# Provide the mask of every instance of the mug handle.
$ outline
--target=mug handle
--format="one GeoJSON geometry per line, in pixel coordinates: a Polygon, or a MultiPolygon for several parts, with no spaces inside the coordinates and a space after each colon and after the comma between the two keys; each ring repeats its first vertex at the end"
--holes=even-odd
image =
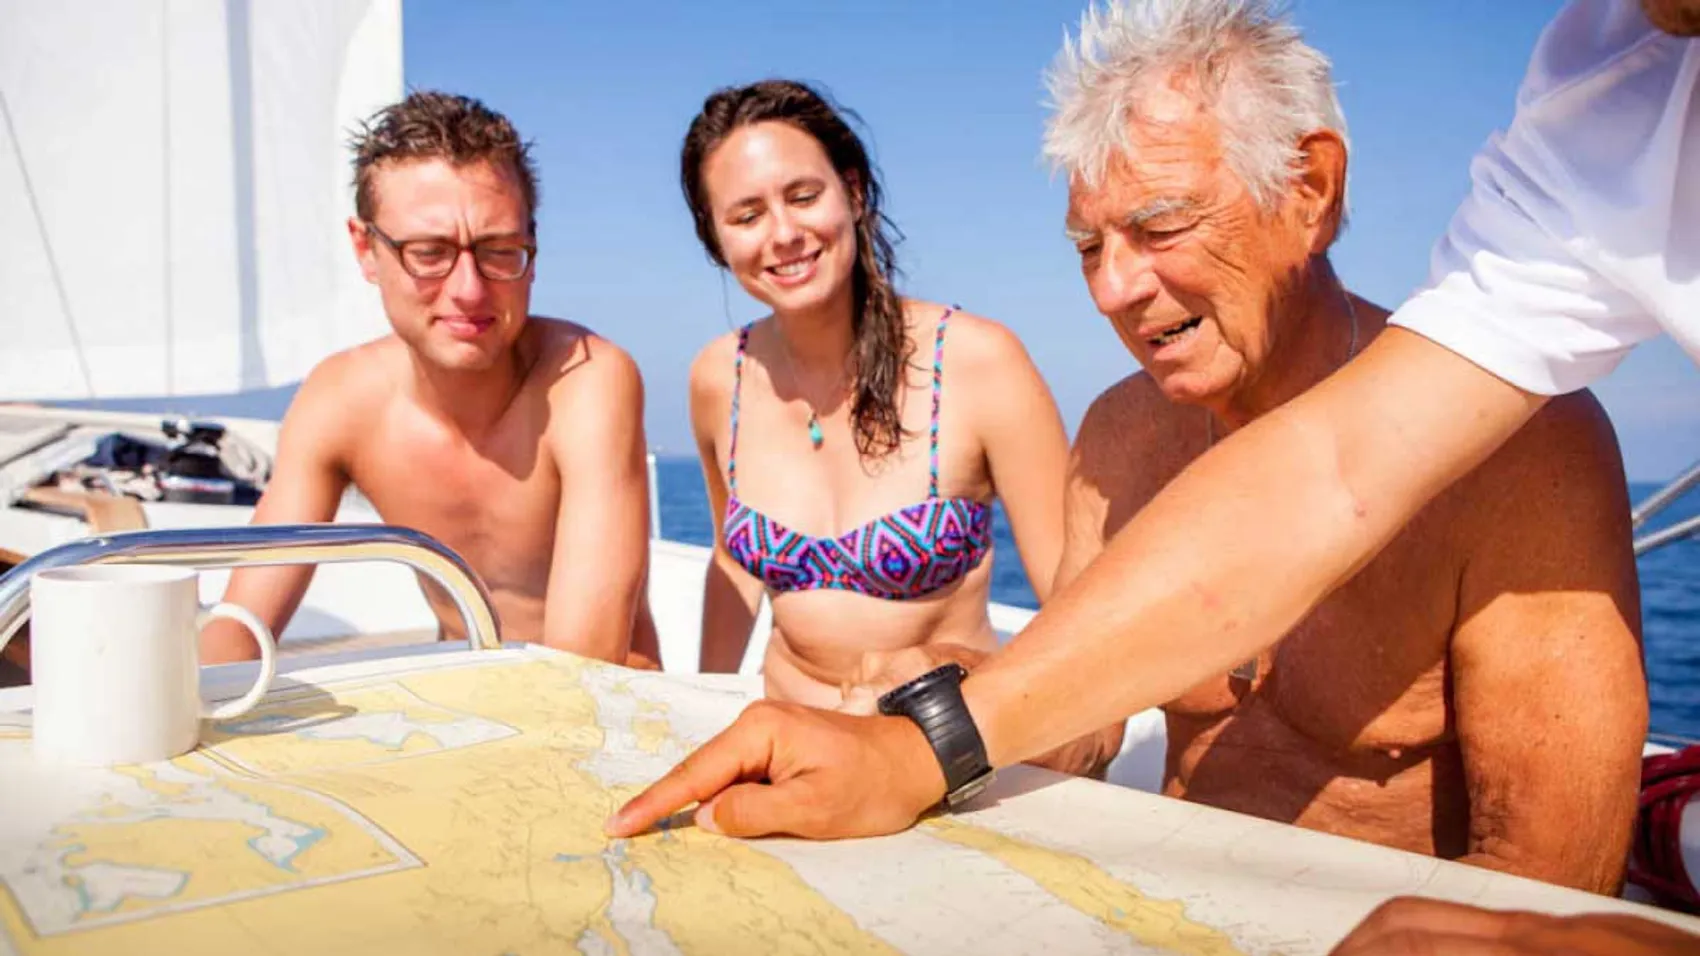
{"type": "Polygon", "coordinates": [[[197,616],[196,631],[200,632],[211,619],[222,618],[234,620],[248,628],[258,642],[261,653],[259,675],[255,683],[243,697],[209,709],[203,708],[202,718],[214,720],[228,719],[246,713],[259,703],[275,677],[275,641],[271,631],[251,612],[241,605],[226,602],[200,609],[197,616]]]}

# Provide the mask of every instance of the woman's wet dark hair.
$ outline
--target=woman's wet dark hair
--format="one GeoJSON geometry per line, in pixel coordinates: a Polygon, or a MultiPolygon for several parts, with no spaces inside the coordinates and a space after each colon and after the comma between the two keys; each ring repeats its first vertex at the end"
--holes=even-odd
{"type": "Polygon", "coordinates": [[[855,114],[835,108],[824,95],[801,83],[787,80],[766,80],[751,85],[721,89],[710,95],[687,132],[681,154],[681,184],[699,239],[715,264],[727,266],[716,235],[701,171],[707,157],[737,129],[758,123],[777,121],[791,124],[819,142],[856,203],[857,256],[852,272],[853,374],[854,388],[851,415],[858,450],[863,456],[878,457],[896,450],[904,438],[898,398],[905,367],[915,349],[906,337],[902,302],[893,285],[896,274],[893,235],[900,235],[881,210],[881,187],[864,146],[844,118],[855,114]]]}

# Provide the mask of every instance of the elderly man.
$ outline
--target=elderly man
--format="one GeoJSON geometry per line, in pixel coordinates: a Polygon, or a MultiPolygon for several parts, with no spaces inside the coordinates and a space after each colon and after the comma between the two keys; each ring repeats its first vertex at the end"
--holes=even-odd
{"type": "MultiPolygon", "coordinates": [[[[1640,658],[1638,590],[1620,457],[1605,413],[1588,392],[1555,399],[1499,451],[1427,506],[1387,547],[1275,643],[1233,670],[1196,683],[1164,706],[1169,738],[1164,790],[1171,795],[1370,841],[1608,893],[1621,881],[1636,798],[1647,708],[1640,658]]],[[[1348,149],[1325,58],[1256,4],[1150,3],[1168,16],[1155,22],[1101,21],[1053,76],[1058,109],[1047,134],[1047,153],[1071,178],[1068,227],[1095,303],[1144,369],[1099,396],[1080,428],[1072,461],[1063,578],[1074,578],[1124,525],[1209,446],[1311,388],[1381,334],[1389,312],[1345,290],[1328,261],[1344,210],[1348,149]]]]}
{"type": "MultiPolygon", "coordinates": [[[[647,554],[648,502],[640,377],[627,353],[580,325],[531,316],[537,186],[527,147],[508,120],[472,98],[418,91],[382,111],[355,141],[355,215],[347,224],[355,256],[366,278],[378,286],[394,334],[324,360],[303,383],[284,420],[274,474],[254,514],[257,524],[330,520],[350,483],[371,501],[385,521],[430,533],[461,554],[489,586],[507,640],[532,641],[615,662],[628,660],[636,624],[638,663],[653,665],[658,655],[643,593],[647,554]]],[[[225,599],[245,605],[276,630],[291,617],[310,581],[311,567],[246,568],[234,574],[225,599]]],[[[245,631],[217,621],[203,635],[203,660],[253,657],[258,649],[245,631]]],[[[461,623],[446,593],[422,578],[445,637],[460,636],[461,623]]]]}
{"type": "MultiPolygon", "coordinates": [[[[1700,356],[1700,314],[1693,311],[1700,223],[1693,186],[1700,178],[1700,115],[1692,111],[1700,63],[1700,0],[1572,0],[1543,34],[1532,58],[1511,127],[1477,155],[1473,188],[1436,253],[1430,282],[1348,366],[1201,455],[1123,526],[1091,566],[1053,596],[1021,637],[961,681],[938,677],[896,698],[890,716],[856,717],[762,703],[610,819],[610,833],[629,834],[695,800],[700,823],[738,834],[789,832],[817,838],[872,834],[902,828],[943,797],[970,794],[990,768],[1025,760],[1128,714],[1171,700],[1273,647],[1378,553],[1451,484],[1471,474],[1551,400],[1602,375],[1638,343],[1665,331],[1700,356]]],[[[1584,702],[1533,689],[1539,682],[1512,675],[1514,693],[1550,749],[1570,747],[1569,712],[1584,702]]],[[[1093,21],[1156,22],[1204,1],[1115,3],[1093,21]]],[[[1547,667],[1583,642],[1562,626],[1533,649],[1547,667]]],[[[1463,917],[1442,913],[1435,924],[1394,931],[1424,936],[1431,951],[1444,951],[1446,923],[1463,917]]],[[[1535,484],[1498,496],[1508,513],[1540,500],[1535,484]]],[[[1268,684],[1286,680],[1277,665],[1268,684]]],[[[1497,601],[1522,604],[1515,591],[1497,601]]]]}
{"type": "MultiPolygon", "coordinates": [[[[1582,391],[1550,402],[1512,441],[1434,502],[1379,555],[1274,645],[1232,672],[1205,679],[1165,705],[1169,744],[1164,790],[1171,795],[1352,837],[1601,891],[1613,890],[1621,878],[1634,811],[1647,709],[1638,644],[1639,611],[1624,482],[1611,429],[1597,401],[1582,391]]],[[[1070,177],[1068,230],[1096,305],[1144,369],[1099,395],[1080,426],[1071,463],[1062,582],[1077,577],[1130,518],[1210,445],[1315,385],[1382,333],[1388,312],[1344,289],[1327,258],[1346,204],[1347,137],[1324,58],[1256,4],[1153,3],[1168,19],[1098,21],[1052,77],[1058,109],[1047,134],[1047,153],[1070,177]]],[[[1106,732],[1040,762],[1087,772],[1115,753],[1114,729],[1106,732]]],[[[880,693],[929,669],[919,661],[884,673],[869,693],[880,693]]]]}

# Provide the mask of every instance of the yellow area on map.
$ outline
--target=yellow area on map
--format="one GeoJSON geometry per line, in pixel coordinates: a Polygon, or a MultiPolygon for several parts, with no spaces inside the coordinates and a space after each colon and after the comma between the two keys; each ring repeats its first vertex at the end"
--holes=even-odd
{"type": "Polygon", "coordinates": [[[320,693],[296,694],[264,705],[239,718],[212,727],[205,740],[223,759],[248,772],[265,775],[284,774],[364,764],[474,745],[517,733],[512,727],[469,713],[456,711],[425,701],[403,687],[393,685],[346,691],[333,697],[320,693]]]}
{"type": "Polygon", "coordinates": [[[1061,901],[1108,926],[1126,932],[1141,943],[1185,956],[1244,956],[1223,932],[1188,919],[1181,902],[1150,899],[1084,857],[1036,845],[987,829],[950,819],[936,818],[923,824],[923,831],[937,838],[981,852],[1024,874],[1061,901]]]}
{"type": "Polygon", "coordinates": [[[816,954],[896,953],[894,949],[860,928],[849,916],[801,882],[789,866],[743,842],[715,836],[693,826],[633,840],[627,855],[653,879],[659,904],[654,917],[657,925],[671,930],[675,939],[688,939],[704,953],[798,952],[816,954]]]}
{"type": "Polygon", "coordinates": [[[170,798],[184,796],[193,790],[196,784],[211,779],[205,772],[199,769],[199,763],[192,758],[185,760],[181,759],[173,762],[173,766],[185,771],[185,777],[174,780],[163,779],[158,772],[142,766],[126,766],[114,768],[113,772],[134,781],[140,788],[149,793],[170,798]]]}
{"type": "Polygon", "coordinates": [[[266,782],[207,778],[204,786],[185,785],[174,793],[180,813],[155,813],[143,819],[124,819],[119,805],[105,805],[88,821],[59,827],[59,845],[67,849],[62,863],[74,871],[100,871],[114,886],[109,890],[93,884],[81,887],[96,905],[80,917],[81,922],[105,920],[113,914],[187,907],[208,900],[237,898],[247,894],[410,864],[348,818],[340,807],[310,793],[266,782]],[[166,896],[133,892],[118,895],[128,879],[166,888],[169,874],[181,875],[180,887],[166,896]]]}
{"type": "Polygon", "coordinates": [[[632,721],[632,729],[635,735],[637,747],[644,753],[657,754],[661,752],[666,743],[672,736],[671,723],[664,718],[648,716],[639,716],[632,721]]]}
{"type": "MultiPolygon", "coordinates": [[[[591,772],[603,744],[598,702],[582,684],[587,666],[571,658],[417,672],[366,686],[336,687],[302,706],[372,718],[359,726],[397,734],[444,716],[466,733],[462,745],[393,750],[387,759],[365,759],[381,745],[358,740],[300,736],[283,723],[274,734],[231,737],[196,756],[234,797],[247,797],[325,833],[316,841],[287,830],[303,845],[290,861],[304,880],[329,880],[174,913],[40,938],[31,931],[16,897],[0,892],[0,924],[21,953],[168,952],[178,956],[312,952],[317,956],[379,952],[435,953],[578,953],[581,942],[607,952],[646,952],[668,943],[687,953],[798,948],[826,953],[879,952],[882,946],[781,862],[743,844],[695,831],[610,842],[601,829],[607,816],[637,785],[609,784],[591,772]],[[371,864],[356,840],[365,828],[420,863],[337,882],[335,874],[371,864]],[[341,819],[288,799],[310,793],[347,812],[341,819]],[[242,775],[244,766],[264,769],[264,780],[242,775]]],[[[237,858],[262,827],[239,833],[222,824],[179,818],[111,827],[130,830],[127,844],[103,833],[100,854],[128,865],[180,867],[189,875],[179,900],[199,899],[190,890],[205,882],[209,892],[266,876],[237,858]]],[[[58,861],[72,875],[97,851],[58,861]]],[[[66,837],[86,840],[94,831],[86,824],[66,837]]],[[[123,898],[120,908],[145,905],[123,898]]]]}

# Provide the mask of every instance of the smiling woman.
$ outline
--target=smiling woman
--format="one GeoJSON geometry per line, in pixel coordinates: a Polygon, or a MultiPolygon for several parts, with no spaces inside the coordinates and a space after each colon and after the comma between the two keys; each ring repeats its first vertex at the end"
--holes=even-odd
{"type": "Polygon", "coordinates": [[[1059,556],[1064,434],[1052,397],[1019,342],[1004,327],[953,308],[902,298],[894,288],[895,258],[877,175],[860,139],[824,96],[801,84],[775,80],[713,93],[688,131],[681,156],[681,186],[708,255],[773,314],[707,346],[692,370],[692,420],[712,507],[722,524],[708,573],[703,623],[703,670],[735,670],[742,658],[764,590],[771,596],[775,624],[763,668],[768,694],[821,706],[840,706],[870,660],[927,644],[957,658],[992,649],[997,641],[987,616],[993,498],[1003,499],[1034,592],[1044,600],[1059,556]]]}

